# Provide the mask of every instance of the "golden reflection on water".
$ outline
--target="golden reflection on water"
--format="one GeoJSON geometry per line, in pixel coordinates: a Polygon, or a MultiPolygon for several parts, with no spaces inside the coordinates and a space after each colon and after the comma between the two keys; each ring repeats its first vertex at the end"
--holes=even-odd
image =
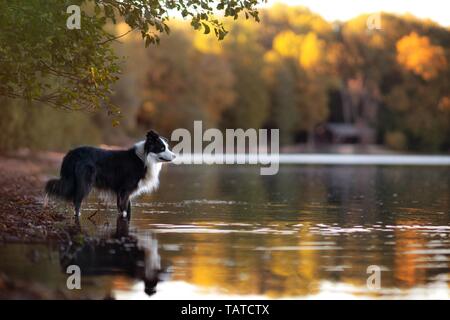
{"type": "MultiPolygon", "coordinates": [[[[274,236],[263,236],[264,247],[257,251],[249,244],[248,237],[221,233],[191,234],[188,241],[194,244],[192,248],[166,257],[174,269],[169,281],[179,281],[194,285],[203,290],[231,295],[259,295],[271,298],[304,297],[320,295],[324,289],[323,282],[348,285],[341,288],[356,296],[377,297],[385,295],[389,296],[400,292],[390,292],[392,288],[407,289],[426,285],[428,279],[427,270],[419,267],[419,258],[425,256],[413,253],[415,249],[424,247],[427,241],[423,234],[414,230],[394,230],[395,245],[385,250],[376,250],[368,254],[358,249],[364,242],[376,248],[378,241],[372,243],[367,239],[353,238],[346,235],[325,240],[319,235],[308,231],[311,225],[306,222],[293,239],[274,236]],[[382,291],[370,291],[366,286],[367,274],[367,267],[373,264],[382,266],[382,291]]],[[[448,274],[448,268],[440,271],[448,274]]],[[[165,256],[162,252],[163,262],[165,256]]]]}
{"type": "MultiPolygon", "coordinates": [[[[395,230],[397,241],[395,247],[394,278],[398,281],[400,287],[412,287],[421,283],[422,283],[425,278],[424,273],[425,270],[417,267],[420,255],[412,253],[417,249],[425,246],[426,242],[417,232],[418,231],[407,229],[409,230],[395,230]]],[[[408,221],[400,221],[399,223],[403,225],[408,225],[408,221]]]]}
{"type": "MultiPolygon", "coordinates": [[[[138,235],[150,234],[157,243],[157,250],[165,275],[157,285],[153,298],[246,298],[449,298],[450,272],[450,185],[448,168],[340,167],[288,167],[282,167],[278,176],[264,177],[257,175],[258,170],[243,170],[208,167],[197,168],[171,167],[163,172],[161,188],[157,193],[134,204],[130,233],[138,235]],[[374,264],[381,268],[381,290],[372,290],[367,287],[367,267],[374,264]]],[[[0,256],[9,258],[0,261],[0,271],[27,277],[40,276],[43,282],[65,283],[64,274],[59,274],[59,258],[43,259],[42,264],[28,266],[26,253],[13,247],[0,248],[0,256]]],[[[100,287],[114,292],[118,298],[149,298],[143,293],[142,283],[122,275],[112,275],[94,279],[89,286],[96,290],[100,287]]],[[[83,228],[98,234],[105,221],[114,229],[116,213],[112,210],[98,213],[94,224],[86,219],[82,221],[83,228]]]]}
{"type": "MultiPolygon", "coordinates": [[[[276,298],[287,297],[309,296],[319,294],[321,289],[321,282],[325,280],[330,282],[343,283],[359,289],[363,295],[376,297],[383,293],[366,289],[366,280],[368,276],[365,269],[371,262],[361,265],[355,265],[352,257],[335,257],[331,260],[339,261],[336,265],[348,266],[343,268],[336,267],[334,272],[324,272],[323,267],[325,259],[321,256],[327,252],[319,250],[306,249],[287,251],[280,250],[271,252],[264,262],[252,256],[238,257],[242,266],[238,268],[227,265],[223,260],[227,257],[225,246],[220,241],[213,243],[206,243],[198,245],[190,257],[182,257],[193,261],[188,265],[184,265],[184,273],[174,274],[173,280],[183,281],[204,288],[235,295],[265,295],[276,298]]],[[[395,231],[396,241],[393,264],[383,266],[382,279],[382,289],[396,288],[405,289],[412,288],[426,284],[426,269],[418,267],[417,254],[404,254],[412,249],[411,244],[424,243],[424,240],[417,236],[415,231],[395,231]]],[[[305,242],[314,241],[314,236],[305,232],[304,238],[297,243],[301,248],[305,242]]],[[[268,244],[276,247],[283,244],[278,238],[268,244]]],[[[379,252],[377,257],[372,257],[378,261],[383,262],[383,252],[379,252]]]]}
{"type": "MultiPolygon", "coordinates": [[[[336,297],[348,294],[357,297],[399,297],[429,290],[438,283],[440,297],[448,297],[450,242],[448,194],[450,190],[448,180],[440,181],[448,169],[420,173],[415,169],[416,177],[411,177],[410,171],[387,168],[370,167],[366,168],[331,168],[324,170],[317,168],[300,168],[300,172],[289,170],[267,181],[259,176],[213,169],[206,173],[196,170],[194,176],[200,183],[193,187],[189,185],[190,177],[162,187],[155,198],[159,198],[158,210],[176,212],[172,215],[160,214],[154,210],[152,215],[137,214],[141,220],[136,227],[153,230],[161,245],[177,243],[181,249],[173,251],[160,250],[162,261],[172,268],[169,283],[185,283],[206,291],[229,295],[255,295],[278,298],[319,296],[336,290],[336,297]],[[375,291],[366,287],[369,265],[381,266],[381,290],[375,291]],[[436,259],[434,252],[427,251],[432,240],[439,249],[445,250],[439,267],[432,267],[426,261],[436,259]],[[181,225],[193,227],[187,232],[170,232],[181,225]],[[163,230],[152,226],[162,222],[168,226],[163,230]],[[198,199],[183,205],[176,201],[198,199]],[[421,183],[429,186],[425,192],[421,183]],[[228,201],[221,204],[218,200],[228,201]]],[[[165,178],[171,180],[169,172],[165,178]]]]}

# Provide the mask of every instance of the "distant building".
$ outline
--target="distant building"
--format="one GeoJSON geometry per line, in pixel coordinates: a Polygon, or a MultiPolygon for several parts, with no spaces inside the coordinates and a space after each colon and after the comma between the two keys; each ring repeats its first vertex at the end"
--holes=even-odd
{"type": "Polygon", "coordinates": [[[326,123],[325,128],[329,133],[331,140],[330,142],[334,144],[350,143],[354,143],[371,144],[375,143],[375,130],[363,124],[341,123],[326,123]]]}
{"type": "Polygon", "coordinates": [[[347,86],[331,94],[331,100],[330,107],[331,111],[329,121],[323,125],[331,144],[349,143],[370,144],[376,143],[376,130],[375,130],[378,114],[379,104],[376,98],[377,94],[372,92],[366,87],[362,78],[358,77],[347,81],[347,86]]]}

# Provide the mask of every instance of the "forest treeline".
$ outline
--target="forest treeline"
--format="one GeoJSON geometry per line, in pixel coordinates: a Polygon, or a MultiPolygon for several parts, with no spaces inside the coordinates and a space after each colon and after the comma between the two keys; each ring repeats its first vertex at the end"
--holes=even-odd
{"type": "MultiPolygon", "coordinates": [[[[213,37],[191,29],[187,22],[172,20],[170,36],[161,36],[160,45],[145,48],[138,34],[129,33],[114,44],[115,54],[124,57],[120,79],[115,86],[112,101],[121,108],[121,125],[114,128],[106,115],[64,111],[27,105],[20,101],[3,99],[1,123],[3,135],[0,139],[0,148],[7,149],[23,146],[35,148],[60,149],[80,143],[117,142],[119,136],[134,136],[150,126],[166,135],[176,128],[191,128],[194,120],[204,120],[204,127],[233,128],[279,128],[281,144],[329,142],[325,137],[330,124],[341,123],[366,130],[373,137],[362,142],[383,144],[393,149],[426,152],[449,152],[450,146],[450,30],[430,21],[421,20],[411,16],[380,14],[380,28],[368,28],[366,14],[342,23],[331,23],[305,8],[277,5],[260,11],[261,23],[245,20],[225,21],[226,29],[230,31],[222,42],[213,37]]],[[[118,24],[116,34],[122,34],[127,31],[124,24],[118,24]]]]}

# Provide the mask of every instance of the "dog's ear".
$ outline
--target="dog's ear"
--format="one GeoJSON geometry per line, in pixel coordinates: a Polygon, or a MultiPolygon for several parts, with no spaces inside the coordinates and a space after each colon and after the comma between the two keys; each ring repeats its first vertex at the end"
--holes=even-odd
{"type": "Polygon", "coordinates": [[[147,136],[146,134],[147,139],[157,139],[159,136],[159,134],[153,130],[150,130],[147,134],[147,136]]]}

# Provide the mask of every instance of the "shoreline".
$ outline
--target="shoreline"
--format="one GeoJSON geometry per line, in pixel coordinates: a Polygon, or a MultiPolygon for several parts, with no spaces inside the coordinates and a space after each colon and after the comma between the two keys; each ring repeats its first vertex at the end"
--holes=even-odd
{"type": "MultiPolygon", "coordinates": [[[[52,246],[57,246],[70,242],[70,237],[75,231],[70,221],[70,215],[61,210],[54,204],[49,204],[44,208],[44,185],[52,172],[56,171],[62,158],[62,154],[52,153],[34,153],[23,151],[13,154],[0,156],[0,246],[12,244],[46,244],[52,246]]],[[[42,284],[17,278],[0,271],[0,299],[74,299],[63,291],[48,288],[42,284]]]]}
{"type": "Polygon", "coordinates": [[[23,152],[15,155],[0,155],[0,243],[46,243],[67,241],[67,235],[71,233],[69,225],[70,215],[58,211],[55,204],[49,204],[44,208],[44,184],[50,176],[50,172],[56,171],[63,155],[52,153],[33,153],[23,152]]]}

